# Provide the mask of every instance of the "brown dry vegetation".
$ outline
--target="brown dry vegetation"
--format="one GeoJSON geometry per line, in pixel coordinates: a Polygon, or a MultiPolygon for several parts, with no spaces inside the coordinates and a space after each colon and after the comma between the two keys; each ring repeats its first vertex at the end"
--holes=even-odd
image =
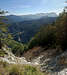
{"type": "Polygon", "coordinates": [[[25,53],[24,54],[23,56],[29,61],[33,60],[34,58],[39,56],[42,55],[43,55],[48,58],[49,57],[51,57],[59,55],[61,52],[62,54],[62,50],[57,48],[53,49],[51,48],[47,49],[49,48],[39,47],[35,47],[31,49],[25,53]]]}
{"type": "Polygon", "coordinates": [[[5,62],[0,61],[0,75],[47,75],[43,73],[41,72],[40,72],[39,68],[27,65],[18,65],[16,64],[12,65],[13,64],[10,65],[5,62]]]}

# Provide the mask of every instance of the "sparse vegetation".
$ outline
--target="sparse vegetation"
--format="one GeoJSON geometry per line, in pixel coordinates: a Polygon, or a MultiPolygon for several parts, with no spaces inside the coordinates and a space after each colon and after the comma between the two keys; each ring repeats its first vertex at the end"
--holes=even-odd
{"type": "Polygon", "coordinates": [[[0,51],[0,57],[4,57],[5,53],[5,50],[4,52],[1,48],[0,51]]]}
{"type": "Polygon", "coordinates": [[[47,74],[40,72],[40,71],[37,67],[33,67],[28,65],[9,65],[8,63],[8,67],[6,62],[0,62],[0,74],[3,75],[1,74],[6,75],[47,75],[47,74]],[[5,63],[5,67],[4,65],[5,63]]]}

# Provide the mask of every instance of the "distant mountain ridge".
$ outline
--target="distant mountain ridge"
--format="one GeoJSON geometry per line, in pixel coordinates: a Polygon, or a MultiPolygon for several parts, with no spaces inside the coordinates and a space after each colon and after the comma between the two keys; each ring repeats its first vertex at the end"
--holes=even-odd
{"type": "Polygon", "coordinates": [[[20,16],[16,15],[10,15],[6,16],[8,19],[9,24],[10,23],[17,22],[26,21],[35,20],[39,19],[43,17],[57,17],[57,14],[55,13],[37,13],[39,14],[35,14],[23,15],[18,15],[20,16]]]}

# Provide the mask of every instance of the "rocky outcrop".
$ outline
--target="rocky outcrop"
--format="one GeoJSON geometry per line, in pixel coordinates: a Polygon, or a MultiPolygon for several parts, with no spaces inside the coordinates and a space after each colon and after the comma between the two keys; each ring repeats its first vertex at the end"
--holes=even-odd
{"type": "Polygon", "coordinates": [[[41,62],[41,71],[49,73],[49,75],[67,75],[67,51],[64,52],[59,55],[51,57],[46,57],[46,59],[44,55],[40,60],[41,62]]]}
{"type": "MultiPolygon", "coordinates": [[[[5,53],[4,57],[0,57],[0,61],[6,62],[10,64],[20,64],[18,63],[22,64],[20,63],[24,64],[22,63],[27,63],[27,62],[24,57],[20,58],[15,56],[11,51],[6,49],[7,48],[2,48],[3,52],[4,50],[6,54],[5,53]]],[[[9,48],[8,47],[8,49],[9,49],[9,48]]]]}
{"type": "Polygon", "coordinates": [[[8,48],[7,49],[4,47],[4,48],[2,48],[3,51],[5,51],[6,54],[3,57],[0,57],[0,61],[6,62],[10,64],[28,64],[28,65],[39,65],[38,62],[35,61],[35,62],[29,62],[25,59],[25,57],[17,57],[11,52],[11,50],[9,50],[10,48],[8,48]],[[8,50],[7,50],[8,49],[8,50]]]}

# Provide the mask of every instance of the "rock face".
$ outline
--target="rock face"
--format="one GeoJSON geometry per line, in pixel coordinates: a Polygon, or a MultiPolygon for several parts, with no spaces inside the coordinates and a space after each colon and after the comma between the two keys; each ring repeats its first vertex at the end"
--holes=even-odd
{"type": "MultiPolygon", "coordinates": [[[[19,57],[14,56],[14,54],[11,54],[13,53],[9,50],[6,50],[6,48],[2,48],[4,52],[5,50],[6,53],[4,57],[0,57],[0,61],[6,62],[10,64],[22,64],[27,63],[27,62],[24,57],[19,58],[19,57]]],[[[9,49],[8,47],[7,49],[9,49]]]]}
{"type": "Polygon", "coordinates": [[[31,62],[36,63],[37,63],[41,66],[40,70],[41,68],[41,71],[49,73],[49,75],[67,75],[66,73],[67,71],[67,51],[63,52],[60,48],[59,50],[57,49],[47,49],[39,47],[35,48],[33,48],[33,50],[28,51],[25,55],[26,59],[32,58],[31,62]],[[27,58],[26,56],[27,54],[27,58]],[[29,58],[28,56],[29,54],[29,58]],[[38,57],[38,55],[39,55],[39,56],[38,57]],[[34,58],[33,59],[33,57],[34,57],[34,58]]]}
{"type": "Polygon", "coordinates": [[[67,51],[64,52],[56,56],[50,57],[46,57],[44,56],[40,59],[41,63],[41,71],[49,73],[49,75],[67,75],[67,51]]]}
{"type": "MultiPolygon", "coordinates": [[[[6,53],[4,57],[0,57],[0,61],[6,62],[10,64],[24,64],[35,65],[39,65],[38,62],[34,61],[36,62],[29,62],[24,58],[26,57],[16,57],[10,50],[6,50],[5,46],[3,49],[2,47],[3,52],[4,50],[5,52],[6,53]]],[[[9,49],[8,47],[7,49],[9,49]]]]}

